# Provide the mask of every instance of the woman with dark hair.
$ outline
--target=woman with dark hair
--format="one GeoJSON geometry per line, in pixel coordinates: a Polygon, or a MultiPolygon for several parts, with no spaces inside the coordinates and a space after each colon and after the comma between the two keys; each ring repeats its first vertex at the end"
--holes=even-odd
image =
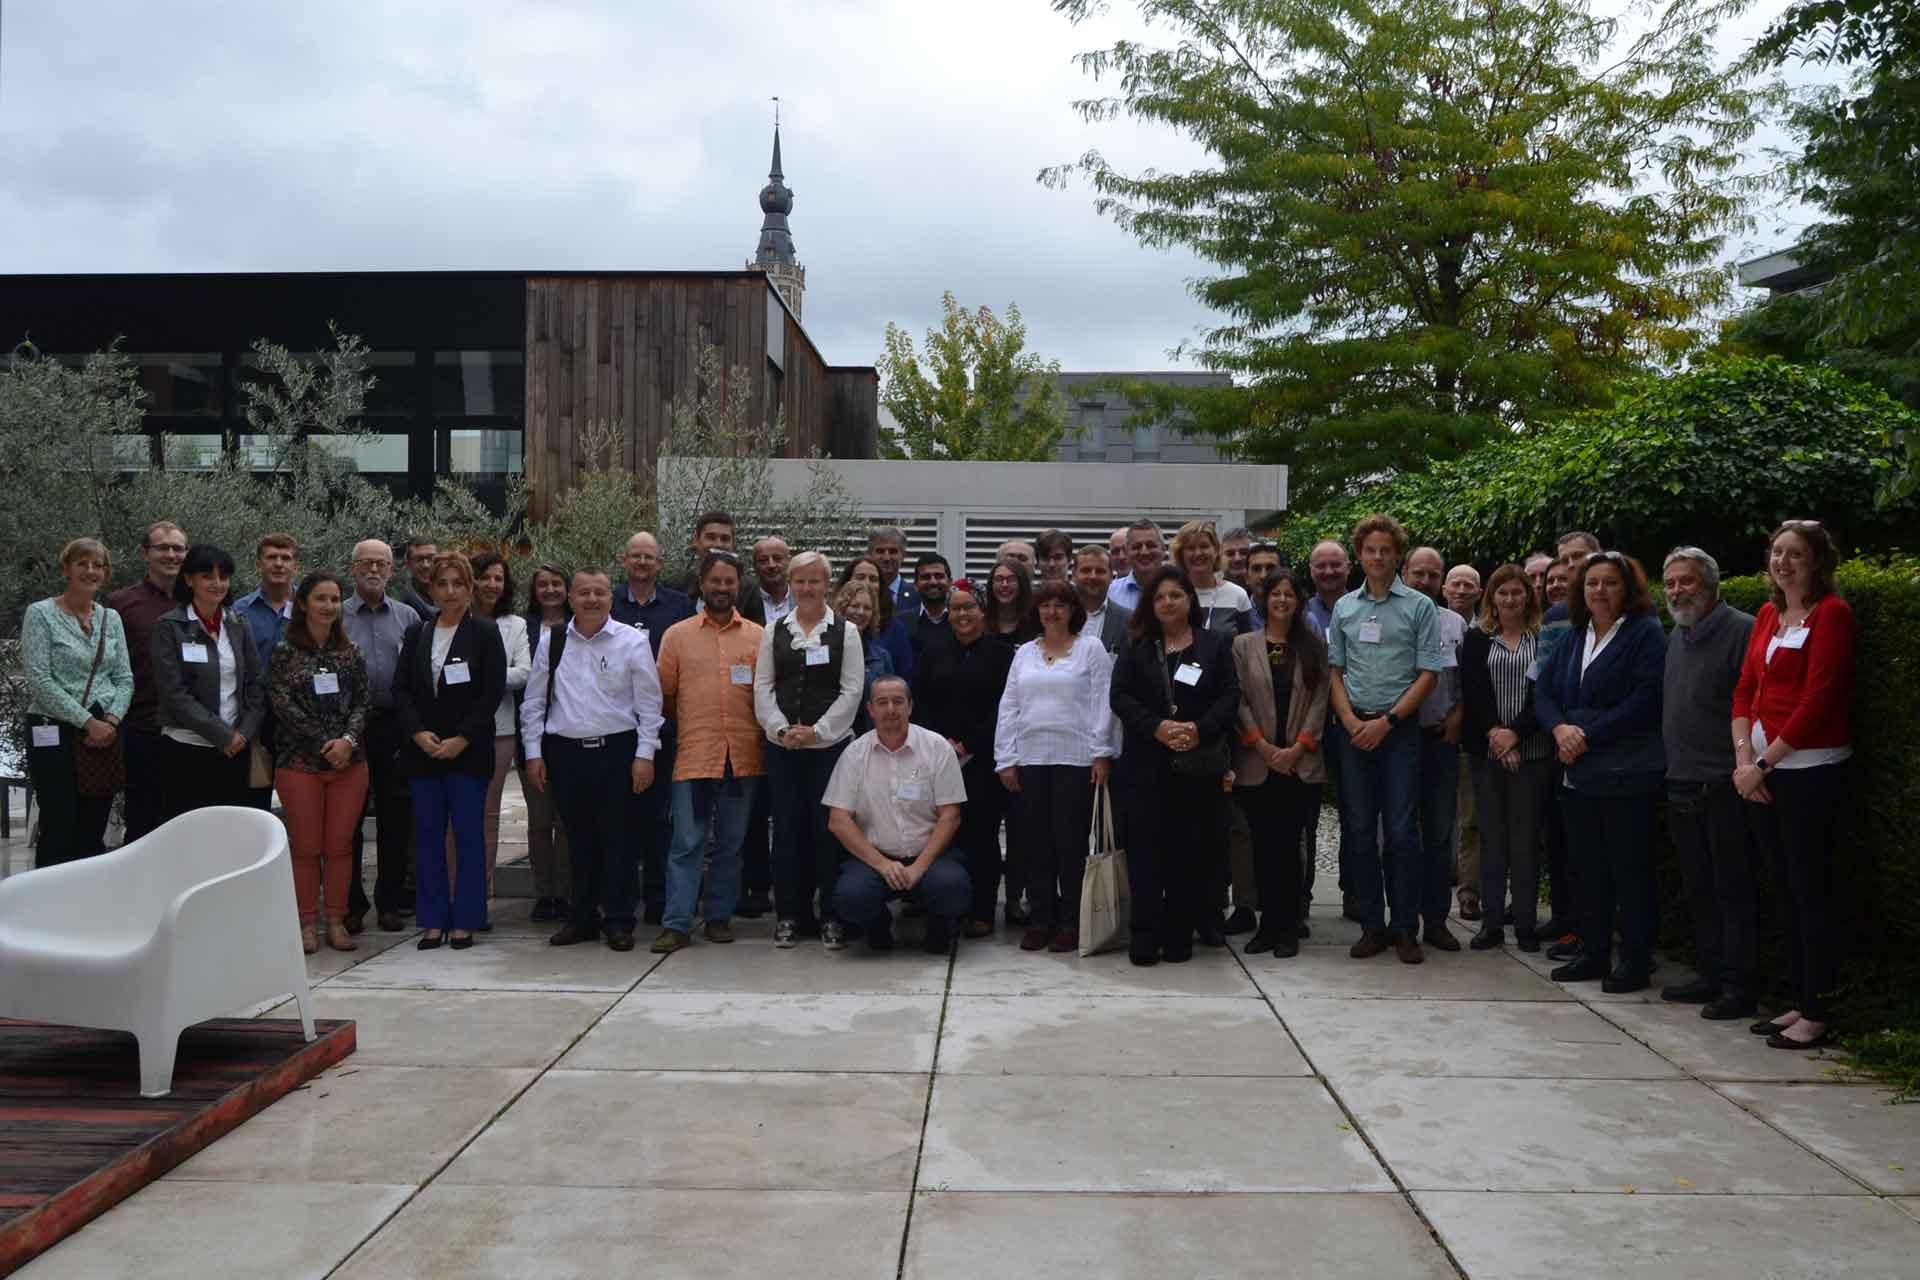
{"type": "MultiPolygon", "coordinates": [[[[474,583],[474,613],[493,621],[499,632],[507,660],[505,689],[496,712],[493,744],[494,768],[484,803],[483,825],[486,853],[486,899],[492,900],[498,845],[499,823],[505,780],[514,763],[518,743],[517,720],[517,697],[527,684],[531,669],[528,621],[511,610],[513,583],[504,557],[492,551],[482,551],[471,560],[474,583]]],[[[448,837],[448,858],[454,857],[453,840],[448,837]]],[[[480,927],[490,929],[490,919],[480,927]]]]}
{"type": "Polygon", "coordinates": [[[266,678],[246,619],[229,607],[235,563],[229,553],[215,545],[190,546],[172,591],[180,606],[158,620],[152,637],[151,656],[163,736],[161,764],[165,819],[211,805],[248,805],[251,801],[249,745],[259,734],[266,715],[266,678]]]}
{"type": "MultiPolygon", "coordinates": [[[[895,616],[893,594],[887,587],[878,563],[869,556],[860,556],[851,561],[841,573],[838,586],[842,588],[852,582],[864,582],[869,586],[878,604],[874,627],[875,642],[887,652],[894,673],[910,680],[915,660],[911,640],[904,622],[895,616]]],[[[865,701],[863,697],[861,715],[865,715],[865,701]]]]}
{"type": "Polygon", "coordinates": [[[994,744],[999,709],[1014,651],[987,635],[977,586],[963,577],[950,584],[948,600],[949,629],[932,634],[921,653],[912,684],[913,720],[947,739],[960,760],[968,797],[954,843],[965,859],[972,887],[973,904],[964,935],[978,939],[992,933],[994,912],[1004,868],[999,832],[1008,802],[1007,792],[994,777],[994,744]]]}
{"type": "Polygon", "coordinates": [[[1854,623],[1850,607],[1834,588],[1839,551],[1831,534],[1815,521],[1787,520],[1769,539],[1770,600],[1758,610],[1733,698],[1734,788],[1750,803],[1749,822],[1759,844],[1772,860],[1784,890],[1793,1009],[1752,1026],[1774,1048],[1805,1051],[1831,1042],[1830,998],[1839,984],[1830,910],[1832,867],[1841,817],[1846,811],[1851,750],[1848,711],[1854,660],[1854,623]]]}
{"type": "Polygon", "coordinates": [[[1243,949],[1250,955],[1270,951],[1279,959],[1297,956],[1302,870],[1299,851],[1307,824],[1318,819],[1325,775],[1319,740],[1326,724],[1330,682],[1325,646],[1306,618],[1305,603],[1314,597],[1314,586],[1304,576],[1276,573],[1263,582],[1264,630],[1235,637],[1231,650],[1239,687],[1238,732],[1233,760],[1234,798],[1248,819],[1260,913],[1258,927],[1243,949]]]}
{"type": "Polygon", "coordinates": [[[344,925],[350,887],[352,836],[361,819],[368,783],[364,736],[371,695],[364,658],[348,639],[341,621],[347,591],[341,579],[328,571],[309,573],[294,592],[291,620],[270,658],[268,682],[276,732],[274,785],[282,803],[289,836],[303,948],[310,955],[318,950],[321,903],[324,894],[327,945],[349,952],[357,947],[344,925]]]}
{"type": "Polygon", "coordinates": [[[1017,648],[1039,634],[1034,620],[1031,577],[1025,565],[1014,558],[1002,558],[994,564],[987,578],[987,594],[984,602],[987,633],[1017,648]]]}
{"type": "MultiPolygon", "coordinates": [[[[529,918],[537,922],[570,919],[571,872],[565,834],[550,789],[533,788],[526,779],[524,749],[516,734],[515,759],[527,814],[529,864],[532,874],[535,899],[529,918]]],[[[523,621],[531,654],[537,635],[556,626],[564,627],[571,616],[568,594],[570,574],[552,563],[542,563],[533,570],[523,621]]],[[[517,695],[513,721],[518,722],[517,695]]]]}
{"type": "Polygon", "coordinates": [[[1550,973],[1557,982],[1600,980],[1606,993],[1629,993],[1649,986],[1656,913],[1656,893],[1651,852],[1656,801],[1663,788],[1665,755],[1660,726],[1666,635],[1654,612],[1644,571],[1634,559],[1614,550],[1590,553],[1578,567],[1568,595],[1570,632],[1555,644],[1535,684],[1535,718],[1551,736],[1564,772],[1559,798],[1579,892],[1582,955],[1550,973]],[[1623,944],[1617,965],[1613,963],[1612,940],[1617,914],[1623,944]]]}
{"type": "Polygon", "coordinates": [[[1078,951],[1079,894],[1093,813],[1093,787],[1105,784],[1119,747],[1118,730],[1109,701],[1113,664],[1097,635],[1081,633],[1087,616],[1078,595],[1065,580],[1046,580],[1035,591],[1030,624],[1040,634],[1015,650],[998,712],[994,749],[996,771],[1016,809],[1031,916],[1020,947],[1066,953],[1078,951]]]}
{"type": "Polygon", "coordinates": [[[861,636],[865,669],[863,690],[860,707],[855,717],[852,732],[856,736],[873,728],[867,708],[874,682],[882,676],[895,674],[890,653],[878,643],[880,608],[877,600],[883,593],[862,579],[842,585],[835,598],[834,606],[845,620],[853,625],[861,636]]]}
{"type": "Polygon", "coordinates": [[[484,804],[493,769],[495,715],[504,694],[507,659],[495,622],[472,613],[473,573],[466,556],[445,552],[434,558],[429,583],[438,616],[407,633],[397,662],[393,684],[394,714],[404,736],[399,755],[399,771],[408,778],[414,824],[417,923],[424,929],[418,949],[435,949],[450,939],[453,949],[469,948],[486,919],[484,804]],[[450,885],[444,838],[451,824],[456,856],[450,885]]]}
{"type": "Polygon", "coordinates": [[[1196,921],[1207,944],[1224,945],[1219,918],[1201,910],[1203,893],[1224,876],[1226,821],[1223,782],[1230,768],[1229,748],[1240,700],[1239,682],[1227,640],[1207,630],[1195,590],[1183,571],[1164,565],[1149,578],[1130,624],[1130,646],[1115,660],[1109,703],[1124,729],[1118,780],[1125,804],[1133,915],[1130,959],[1137,965],[1190,960],[1196,921]]]}
{"type": "Polygon", "coordinates": [[[1517,947],[1524,952],[1538,952],[1538,866],[1535,853],[1546,804],[1550,803],[1554,744],[1536,719],[1532,681],[1542,607],[1522,566],[1505,563],[1489,579],[1476,625],[1466,629],[1459,655],[1462,714],[1461,747],[1465,753],[1479,817],[1481,848],[1479,895],[1485,908],[1482,926],[1470,945],[1477,950],[1491,949],[1504,943],[1503,907],[1510,900],[1517,947]]]}

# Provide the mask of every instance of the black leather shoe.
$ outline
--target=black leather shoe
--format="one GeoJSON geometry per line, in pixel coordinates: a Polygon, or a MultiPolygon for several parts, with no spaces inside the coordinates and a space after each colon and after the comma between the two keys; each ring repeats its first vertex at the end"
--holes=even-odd
{"type": "Polygon", "coordinates": [[[1584,948],[1579,941],[1554,944],[1546,949],[1547,959],[1559,961],[1568,961],[1577,960],[1584,955],[1584,948]]]}
{"type": "Polygon", "coordinates": [[[927,954],[946,955],[951,950],[952,938],[952,923],[947,917],[930,915],[926,919],[923,949],[927,954]]]}
{"type": "Polygon", "coordinates": [[[1701,1008],[1701,1017],[1708,1020],[1734,1020],[1751,1017],[1757,1011],[1757,1001],[1752,997],[1736,992],[1724,992],[1701,1008]]]}
{"type": "Polygon", "coordinates": [[[1602,979],[1602,991],[1609,994],[1626,994],[1646,989],[1651,986],[1650,979],[1645,975],[1627,974],[1615,972],[1609,974],[1602,979]]]}
{"type": "Polygon", "coordinates": [[[427,950],[438,949],[443,945],[444,935],[438,936],[430,936],[423,934],[416,944],[418,950],[427,950]]]}
{"type": "Polygon", "coordinates": [[[1448,952],[1457,952],[1461,950],[1461,944],[1448,928],[1442,926],[1437,927],[1428,927],[1423,934],[1423,943],[1438,950],[1448,952]]]}
{"type": "Polygon", "coordinates": [[[1384,930],[1368,929],[1363,931],[1362,937],[1350,947],[1349,954],[1351,958],[1366,959],[1381,954],[1391,945],[1388,936],[1384,930]]]}
{"type": "Polygon", "coordinates": [[[1713,1001],[1721,994],[1719,984],[1711,979],[1704,977],[1698,977],[1690,982],[1665,986],[1661,992],[1661,999],[1667,1002],[1691,1004],[1706,1004],[1713,1001]]]}
{"type": "Polygon", "coordinates": [[[401,932],[405,927],[403,920],[399,913],[390,911],[380,911],[378,915],[377,922],[380,929],[385,932],[401,932]]]}
{"type": "Polygon", "coordinates": [[[1272,952],[1276,959],[1284,959],[1297,957],[1300,948],[1297,940],[1292,938],[1280,938],[1273,943],[1272,952]]]}
{"type": "Polygon", "coordinates": [[[1553,969],[1550,974],[1550,979],[1556,982],[1571,982],[1601,980],[1609,976],[1604,964],[1580,959],[1553,969]]]}
{"type": "Polygon", "coordinates": [[[1251,909],[1244,907],[1235,907],[1227,917],[1223,926],[1223,931],[1228,937],[1256,930],[1257,923],[1255,914],[1251,909]]]}
{"type": "Polygon", "coordinates": [[[648,925],[659,925],[663,922],[664,904],[656,905],[649,903],[643,909],[643,922],[648,925]]]}
{"type": "Polygon", "coordinates": [[[635,939],[632,930],[608,930],[605,936],[606,944],[610,950],[618,952],[631,952],[635,946],[635,939]]]}
{"type": "Polygon", "coordinates": [[[1260,954],[1272,951],[1277,940],[1275,936],[1264,928],[1260,928],[1243,945],[1242,950],[1243,954],[1260,954]]]}
{"type": "Polygon", "coordinates": [[[1515,944],[1518,950],[1525,953],[1540,953],[1541,947],[1538,934],[1516,929],[1515,944]]]}
{"type": "Polygon", "coordinates": [[[1202,945],[1210,947],[1224,947],[1227,941],[1221,923],[1216,919],[1212,918],[1209,913],[1196,928],[1197,941],[1202,945]]]}
{"type": "Polygon", "coordinates": [[[1133,965],[1144,967],[1156,965],[1159,960],[1158,948],[1154,943],[1136,941],[1129,945],[1129,960],[1133,965]]]}
{"type": "Polygon", "coordinates": [[[449,947],[454,950],[464,950],[469,949],[474,945],[475,939],[471,934],[465,937],[449,937],[448,942],[449,947]]]}
{"type": "Polygon", "coordinates": [[[569,922],[549,938],[549,944],[553,946],[569,946],[591,941],[599,937],[599,930],[590,928],[582,928],[569,922]]]}
{"type": "Polygon", "coordinates": [[[1504,930],[1494,927],[1482,927],[1471,940],[1469,946],[1476,951],[1495,949],[1501,946],[1504,941],[1504,930]]]}
{"type": "Polygon", "coordinates": [[[1817,1049],[1835,1043],[1836,1037],[1830,1023],[1825,1029],[1812,1039],[1805,1041],[1799,1041],[1778,1033],[1770,1035],[1766,1041],[1768,1047],[1793,1051],[1807,1051],[1817,1049]]]}

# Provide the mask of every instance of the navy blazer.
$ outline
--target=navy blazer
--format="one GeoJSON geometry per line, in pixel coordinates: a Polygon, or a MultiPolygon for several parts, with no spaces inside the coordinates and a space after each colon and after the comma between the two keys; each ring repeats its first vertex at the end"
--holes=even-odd
{"type": "Polygon", "coordinates": [[[426,777],[458,773],[491,778],[494,768],[495,712],[504,696],[507,660],[496,623],[468,612],[456,626],[439,681],[434,680],[431,668],[432,642],[437,622],[424,622],[406,633],[393,682],[394,715],[404,736],[397,759],[403,776],[426,777]],[[459,736],[468,739],[465,751],[451,761],[430,759],[413,740],[413,735],[424,730],[445,738],[459,736]],[[446,680],[446,670],[463,665],[470,673],[468,681],[454,684],[446,680]]]}
{"type": "Polygon", "coordinates": [[[1620,630],[1582,675],[1585,631],[1570,631],[1555,645],[1534,687],[1534,712],[1541,728],[1549,732],[1561,724],[1571,724],[1585,731],[1589,750],[1565,770],[1573,788],[1617,795],[1658,789],[1665,770],[1661,712],[1667,634],[1654,615],[1624,618],[1620,630]]]}

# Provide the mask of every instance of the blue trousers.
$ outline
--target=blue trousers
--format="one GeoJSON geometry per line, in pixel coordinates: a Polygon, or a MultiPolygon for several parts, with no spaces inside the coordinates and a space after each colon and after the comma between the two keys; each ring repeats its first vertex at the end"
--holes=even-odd
{"type": "Polygon", "coordinates": [[[832,902],[843,851],[827,827],[829,813],[821,802],[833,770],[845,748],[845,741],[830,747],[786,749],[769,743],[766,754],[773,826],[772,862],[778,918],[795,921],[802,932],[814,932],[819,921],[842,919],[832,902]],[[821,899],[817,917],[813,905],[816,888],[821,899]]]}
{"type": "Polygon", "coordinates": [[[1346,891],[1356,899],[1364,929],[1387,929],[1390,910],[1392,930],[1412,934],[1418,931],[1423,877],[1416,817],[1420,770],[1421,733],[1417,724],[1409,720],[1392,729],[1374,751],[1361,751],[1344,734],[1341,739],[1340,807],[1342,826],[1342,853],[1346,891]],[[1386,839],[1383,851],[1375,835],[1384,821],[1386,839]]]}
{"type": "Polygon", "coordinates": [[[689,933],[702,879],[702,862],[710,826],[713,838],[711,863],[707,870],[704,918],[713,923],[730,920],[739,896],[741,880],[741,847],[749,820],[763,785],[761,777],[675,780],[671,785],[672,834],[668,858],[663,928],[689,933]]]}
{"type": "Polygon", "coordinates": [[[949,851],[933,862],[914,889],[904,892],[892,891],[878,872],[857,858],[848,857],[841,865],[835,891],[835,904],[841,920],[864,926],[878,920],[890,900],[904,898],[924,907],[930,916],[950,919],[969,911],[972,897],[971,883],[962,860],[949,851]]]}
{"type": "Polygon", "coordinates": [[[409,779],[409,791],[414,825],[416,921],[423,929],[477,930],[486,920],[486,850],[484,834],[484,807],[490,779],[458,773],[409,779]],[[453,886],[449,887],[444,835],[450,823],[454,837],[455,863],[453,886]]]}
{"type": "Polygon", "coordinates": [[[1444,930],[1451,905],[1455,849],[1455,828],[1458,806],[1459,746],[1422,730],[1420,747],[1418,817],[1422,868],[1421,913],[1427,929],[1444,930]]]}

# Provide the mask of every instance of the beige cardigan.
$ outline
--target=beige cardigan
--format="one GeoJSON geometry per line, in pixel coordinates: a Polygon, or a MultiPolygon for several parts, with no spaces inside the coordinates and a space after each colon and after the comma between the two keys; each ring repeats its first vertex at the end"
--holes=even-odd
{"type": "MultiPolygon", "coordinates": [[[[1316,745],[1300,757],[1293,776],[1308,784],[1324,782],[1325,772],[1319,746],[1325,732],[1329,701],[1330,674],[1325,674],[1310,698],[1301,698],[1301,670],[1298,655],[1294,654],[1292,675],[1294,694],[1290,701],[1284,735],[1276,732],[1273,687],[1267,655],[1264,629],[1236,636],[1231,648],[1242,695],[1237,719],[1241,730],[1254,729],[1267,741],[1282,747],[1293,745],[1304,730],[1316,745]]],[[[1236,740],[1232,751],[1236,786],[1259,786],[1269,778],[1269,767],[1256,750],[1236,740]]]]}

